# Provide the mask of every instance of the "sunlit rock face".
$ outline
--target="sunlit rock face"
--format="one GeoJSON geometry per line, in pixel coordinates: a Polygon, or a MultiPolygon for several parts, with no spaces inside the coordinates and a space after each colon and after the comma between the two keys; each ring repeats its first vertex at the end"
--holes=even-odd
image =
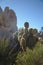
{"type": "Polygon", "coordinates": [[[15,33],[17,30],[17,18],[15,12],[11,9],[8,8],[10,7],[6,7],[4,10],[4,12],[0,6],[0,38],[12,38],[13,36],[12,37],[13,33],[15,33]]]}
{"type": "Polygon", "coordinates": [[[15,12],[11,9],[8,8],[10,7],[6,7],[4,10],[4,12],[1,8],[0,6],[0,28],[2,28],[2,27],[6,30],[11,33],[13,33],[17,31],[17,18],[15,12]]]}

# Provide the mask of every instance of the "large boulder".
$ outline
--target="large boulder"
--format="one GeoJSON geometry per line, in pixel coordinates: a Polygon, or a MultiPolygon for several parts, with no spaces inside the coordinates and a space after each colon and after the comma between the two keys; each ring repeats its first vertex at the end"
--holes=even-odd
{"type": "Polygon", "coordinates": [[[15,12],[11,9],[8,8],[10,7],[6,7],[4,11],[3,12],[0,6],[0,26],[2,26],[9,29],[10,28],[9,32],[10,31],[12,33],[16,32],[17,30],[17,17],[15,12]]]}

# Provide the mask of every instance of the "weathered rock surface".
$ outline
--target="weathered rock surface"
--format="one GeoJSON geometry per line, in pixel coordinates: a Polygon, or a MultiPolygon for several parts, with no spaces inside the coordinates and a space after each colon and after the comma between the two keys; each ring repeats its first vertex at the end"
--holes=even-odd
{"type": "Polygon", "coordinates": [[[14,37],[11,35],[13,34],[7,31],[3,28],[0,28],[0,39],[5,38],[11,39],[9,38],[14,37]]]}
{"type": "Polygon", "coordinates": [[[6,7],[4,10],[4,12],[0,6],[0,38],[10,38],[14,32],[15,33],[17,30],[17,17],[15,13],[12,9],[9,9],[9,7],[6,7]]]}
{"type": "MultiPolygon", "coordinates": [[[[2,55],[1,57],[0,55],[1,59],[0,57],[1,61],[3,61],[5,64],[2,65],[6,65],[6,62],[8,62],[8,58],[10,60],[15,59],[11,62],[14,63],[18,52],[19,52],[20,49],[20,45],[18,40],[14,37],[13,36],[13,32],[14,34],[17,30],[17,18],[15,12],[11,9],[8,8],[10,7],[6,7],[4,11],[3,12],[0,6],[0,39],[4,38],[4,39],[8,38],[9,40],[9,44],[6,49],[6,53],[4,55],[4,60],[2,55]],[[7,61],[6,59],[7,57],[7,61]],[[13,57],[12,58],[12,56],[13,56],[13,57]],[[11,58],[10,59],[10,57],[11,57],[11,58]]],[[[3,43],[2,42],[2,44],[3,44],[3,43]]],[[[9,64],[7,64],[7,65],[8,65],[9,64]]]]}
{"type": "Polygon", "coordinates": [[[9,29],[9,32],[14,33],[16,30],[17,32],[17,18],[15,12],[11,9],[8,8],[10,7],[6,7],[4,11],[3,11],[1,7],[0,8],[0,28],[2,26],[7,29],[9,29]]]}

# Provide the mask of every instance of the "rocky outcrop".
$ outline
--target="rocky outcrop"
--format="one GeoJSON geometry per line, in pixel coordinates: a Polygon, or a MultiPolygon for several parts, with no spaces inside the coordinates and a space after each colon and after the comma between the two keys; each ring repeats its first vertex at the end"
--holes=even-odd
{"type": "Polygon", "coordinates": [[[6,7],[4,10],[4,12],[0,6],[0,28],[2,28],[2,27],[7,30],[9,31],[7,32],[15,33],[13,32],[17,31],[17,17],[15,13],[12,9],[9,9],[9,7],[6,7]]]}
{"type": "Polygon", "coordinates": [[[12,33],[9,32],[3,28],[0,28],[0,39],[4,39],[9,38],[7,39],[13,38],[13,37],[12,33]]]}
{"type": "MultiPolygon", "coordinates": [[[[11,63],[15,63],[15,60],[18,53],[20,49],[20,44],[18,40],[18,39],[15,38],[15,35],[13,38],[13,32],[14,34],[17,30],[17,18],[15,12],[11,9],[8,8],[10,7],[6,7],[4,11],[2,11],[1,7],[0,10],[0,39],[1,41],[3,37],[5,41],[8,37],[9,41],[7,48],[6,46],[6,50],[3,56],[3,53],[2,56],[0,51],[0,56],[1,58],[0,59],[2,63],[1,65],[4,64],[2,65],[7,65],[5,64],[9,65],[9,59],[11,63]],[[12,60],[13,58],[13,62],[12,60]],[[4,63],[3,64],[3,62],[4,62],[4,63]],[[6,64],[6,62],[7,62],[7,63],[6,64]]],[[[4,42],[5,43],[4,41],[2,44],[2,46],[4,42]]],[[[0,43],[1,43],[1,42],[0,41],[0,43]]]]}
{"type": "Polygon", "coordinates": [[[11,38],[13,33],[15,33],[17,30],[17,18],[15,12],[11,9],[8,8],[10,7],[6,7],[4,10],[4,12],[0,6],[0,38],[11,38]]]}

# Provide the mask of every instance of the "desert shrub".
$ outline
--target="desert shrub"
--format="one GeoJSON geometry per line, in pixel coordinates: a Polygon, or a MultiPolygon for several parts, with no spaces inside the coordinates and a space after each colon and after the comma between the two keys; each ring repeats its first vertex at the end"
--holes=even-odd
{"type": "Polygon", "coordinates": [[[13,32],[13,38],[16,37],[14,38],[18,39],[18,32],[17,30],[14,34],[13,32]]]}
{"type": "Polygon", "coordinates": [[[4,39],[0,39],[0,65],[13,65],[11,64],[15,63],[16,57],[19,51],[20,46],[18,41],[15,37],[15,39],[10,38],[12,39],[6,39],[8,38],[4,39]]]}
{"type": "Polygon", "coordinates": [[[9,39],[0,39],[0,64],[3,65],[5,64],[7,59],[8,59],[7,52],[8,51],[6,51],[9,44],[9,39]]]}
{"type": "Polygon", "coordinates": [[[28,48],[27,47],[26,52],[21,53],[21,52],[18,54],[16,62],[17,65],[43,65],[43,44],[42,44],[39,42],[38,42],[33,50],[32,50],[28,48]]]}
{"type": "Polygon", "coordinates": [[[22,36],[24,32],[24,28],[20,28],[18,31],[18,36],[22,36]]]}
{"type": "Polygon", "coordinates": [[[34,37],[32,33],[31,33],[27,35],[26,42],[26,46],[30,48],[31,49],[33,49],[38,41],[38,39],[35,35],[34,37]]]}
{"type": "Polygon", "coordinates": [[[26,43],[25,38],[22,37],[20,42],[20,46],[23,51],[26,51],[26,43]]]}
{"type": "Polygon", "coordinates": [[[18,36],[18,41],[20,42],[22,37],[20,36],[22,35],[18,36]]]}
{"type": "MultiPolygon", "coordinates": [[[[32,28],[28,30],[28,28],[29,27],[25,27],[24,31],[21,36],[21,32],[18,32],[18,39],[20,43],[21,41],[22,36],[24,38],[26,43],[26,47],[30,47],[28,48],[32,49],[36,46],[35,45],[38,41],[38,37],[34,36],[33,33],[33,29],[32,28]]],[[[27,22],[26,25],[27,26],[27,22]]]]}

